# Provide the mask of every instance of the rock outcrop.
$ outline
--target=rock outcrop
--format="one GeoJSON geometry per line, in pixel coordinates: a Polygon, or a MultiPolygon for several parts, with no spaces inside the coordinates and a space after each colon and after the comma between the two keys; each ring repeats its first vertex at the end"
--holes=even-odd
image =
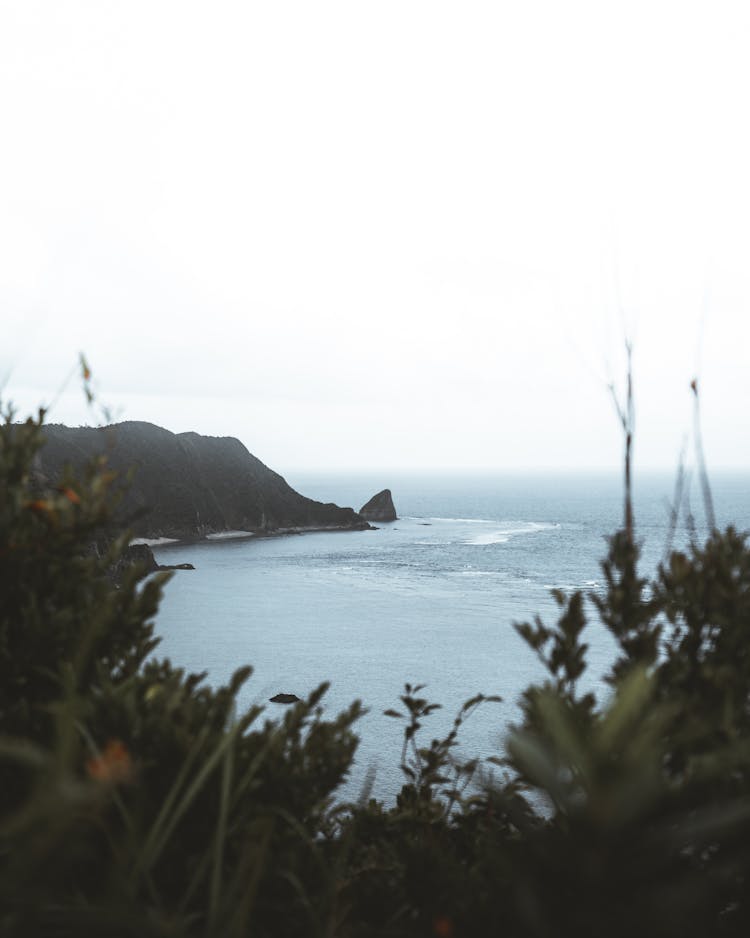
{"type": "Polygon", "coordinates": [[[118,509],[117,524],[131,528],[135,537],[193,539],[216,533],[241,530],[261,534],[300,530],[355,530],[370,527],[354,510],[308,499],[291,488],[284,479],[253,456],[239,440],[228,437],[207,437],[192,432],[176,434],[146,422],[126,422],[103,428],[70,428],[59,425],[47,425],[44,430],[46,441],[37,458],[36,469],[42,483],[54,484],[62,477],[66,464],[78,473],[97,456],[106,456],[107,464],[124,480],[132,468],[133,481],[124,487],[124,495],[118,509]]]}
{"type": "Polygon", "coordinates": [[[160,569],[159,565],[156,560],[150,547],[146,545],[130,545],[126,550],[122,558],[125,564],[139,564],[143,566],[148,573],[155,572],[160,569]]]}
{"type": "MultiPolygon", "coordinates": [[[[150,574],[159,570],[160,568],[150,548],[144,545],[130,545],[108,569],[107,575],[114,584],[119,584],[132,566],[137,565],[143,568],[145,572],[150,574]]],[[[89,544],[89,551],[101,558],[111,545],[109,539],[101,538],[89,544]]]]}
{"type": "Polygon", "coordinates": [[[398,520],[390,489],[385,489],[372,497],[360,510],[359,514],[364,520],[369,521],[388,522],[398,520]]]}
{"type": "MultiPolygon", "coordinates": [[[[170,570],[195,570],[194,565],[190,563],[168,564],[159,564],[156,560],[150,546],[143,544],[130,544],[117,563],[110,571],[110,575],[116,583],[120,582],[126,570],[135,563],[140,566],[148,573],[170,570]]],[[[105,544],[92,545],[92,549],[100,553],[107,548],[105,544]]]]}

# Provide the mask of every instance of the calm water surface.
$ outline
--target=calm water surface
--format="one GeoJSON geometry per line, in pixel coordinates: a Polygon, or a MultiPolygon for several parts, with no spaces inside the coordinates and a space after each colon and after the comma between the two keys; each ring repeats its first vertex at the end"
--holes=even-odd
{"type": "MultiPolygon", "coordinates": [[[[614,531],[622,515],[621,483],[615,475],[512,476],[503,474],[363,476],[365,475],[289,475],[290,484],[307,496],[357,508],[387,484],[391,489],[400,520],[374,531],[325,533],[157,548],[160,563],[192,562],[197,570],[177,573],[168,585],[156,623],[162,642],[158,653],[190,671],[207,671],[210,683],[224,682],[238,666],[249,662],[255,669],[241,703],[264,702],[280,690],[303,696],[324,680],[331,681],[325,709],[332,714],[359,697],[370,711],[358,726],[361,738],[355,769],[344,795],[356,797],[368,766],[376,767],[375,794],[389,798],[399,787],[400,726],[381,712],[396,705],[405,681],[425,683],[427,696],[445,706],[425,729],[426,740],[445,730],[461,702],[478,691],[503,696],[502,705],[489,705],[467,724],[461,738],[466,754],[486,756],[499,751],[507,723],[517,715],[518,694],[541,675],[541,666],[511,626],[514,621],[529,619],[537,612],[551,621],[555,608],[549,589],[597,591],[601,582],[599,563],[605,549],[605,536],[614,531]]],[[[643,543],[643,571],[654,571],[665,548],[673,480],[667,475],[639,477],[635,488],[638,534],[643,543]]],[[[718,522],[750,530],[750,476],[725,474],[713,479],[718,522]]],[[[594,621],[585,635],[591,647],[587,682],[605,692],[600,680],[612,659],[613,642],[594,621]]],[[[698,524],[703,522],[699,499],[694,498],[698,524]]]]}

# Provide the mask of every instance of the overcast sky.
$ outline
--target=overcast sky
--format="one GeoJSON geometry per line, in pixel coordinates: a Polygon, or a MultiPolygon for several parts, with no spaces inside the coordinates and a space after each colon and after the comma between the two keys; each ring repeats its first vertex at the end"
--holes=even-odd
{"type": "Polygon", "coordinates": [[[56,398],[52,421],[92,423],[75,376],[58,395],[82,350],[90,360],[101,399],[121,419],[145,419],[173,429],[236,436],[275,469],[415,467],[603,467],[619,465],[622,446],[606,383],[623,378],[623,333],[633,338],[637,405],[636,461],[639,466],[673,468],[691,421],[690,379],[700,376],[708,465],[750,467],[750,130],[750,3],[744,2],[517,2],[270,2],[0,0],[0,381],[21,412],[56,398]]]}

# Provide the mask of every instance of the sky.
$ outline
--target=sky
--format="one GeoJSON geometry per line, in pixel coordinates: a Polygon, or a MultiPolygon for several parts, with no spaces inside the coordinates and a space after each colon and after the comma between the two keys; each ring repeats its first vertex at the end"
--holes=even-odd
{"type": "Polygon", "coordinates": [[[118,419],[147,420],[174,430],[238,436],[254,454],[279,471],[399,468],[565,469],[617,467],[623,444],[608,385],[622,395],[626,341],[632,342],[636,408],[635,467],[673,469],[692,428],[691,379],[699,378],[704,443],[709,467],[750,468],[750,134],[746,124],[750,82],[750,3],[580,0],[305,2],[0,0],[0,394],[24,415],[44,403],[53,422],[96,424],[102,413],[87,408],[76,366],[82,351],[92,368],[99,403],[118,419]]]}

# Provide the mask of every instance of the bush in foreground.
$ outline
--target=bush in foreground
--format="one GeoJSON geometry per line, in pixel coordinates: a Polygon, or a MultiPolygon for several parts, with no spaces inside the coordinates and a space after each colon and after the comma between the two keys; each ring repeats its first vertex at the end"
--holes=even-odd
{"type": "Polygon", "coordinates": [[[603,567],[607,590],[587,605],[583,594],[557,595],[561,613],[552,626],[537,620],[516,626],[547,668],[547,680],[523,693],[521,725],[509,728],[506,748],[487,766],[453,756],[462,721],[486,699],[468,700],[447,738],[420,743],[433,706],[418,687],[407,687],[393,716],[404,718],[403,787],[396,804],[337,805],[333,799],[353,760],[358,702],[334,720],[324,720],[319,704],[324,686],[272,722],[257,708],[238,713],[237,695],[251,669],[240,669],[226,687],[211,690],[202,679],[154,658],[153,620],[166,576],[126,567],[116,588],[111,579],[128,541],[108,528],[118,481],[100,463],[82,479],[63,478],[55,489],[43,488],[34,475],[34,455],[43,444],[42,417],[18,425],[8,413],[0,430],[0,923],[1,934],[440,936],[503,934],[514,936],[743,935],[750,933],[750,551],[745,537],[730,528],[669,556],[651,582],[641,577],[631,522],[611,538],[603,567]],[[608,676],[612,694],[603,702],[578,688],[586,666],[585,627],[590,606],[618,642],[619,653],[608,676]]]}

